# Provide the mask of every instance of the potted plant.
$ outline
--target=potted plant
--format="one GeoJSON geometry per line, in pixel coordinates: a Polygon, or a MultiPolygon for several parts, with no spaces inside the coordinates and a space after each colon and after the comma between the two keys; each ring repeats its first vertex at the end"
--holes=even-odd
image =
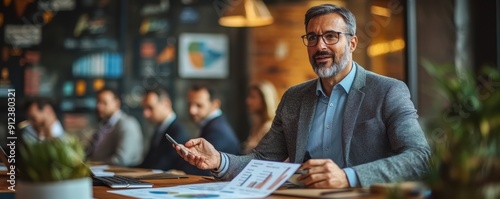
{"type": "Polygon", "coordinates": [[[19,147],[20,157],[20,179],[19,186],[16,192],[16,198],[21,199],[30,199],[34,198],[41,199],[65,199],[69,198],[76,199],[92,199],[92,181],[89,175],[89,170],[82,162],[85,154],[82,145],[76,138],[65,136],[61,138],[51,138],[38,142],[30,142],[24,143],[19,147]]]}
{"type": "Polygon", "coordinates": [[[431,159],[431,171],[427,182],[432,189],[433,198],[500,198],[500,72],[493,68],[485,67],[476,75],[469,71],[458,72],[454,66],[436,66],[424,61],[424,66],[437,83],[437,92],[445,98],[443,109],[437,112],[437,116],[427,132],[430,142],[434,149],[431,159]]]}

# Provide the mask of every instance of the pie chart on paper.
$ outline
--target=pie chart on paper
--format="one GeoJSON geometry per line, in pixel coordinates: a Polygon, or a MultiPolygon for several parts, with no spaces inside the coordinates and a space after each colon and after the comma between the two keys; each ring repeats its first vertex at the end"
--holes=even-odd
{"type": "Polygon", "coordinates": [[[178,194],[180,195],[176,195],[175,197],[180,198],[217,198],[221,197],[217,194],[178,194]]]}
{"type": "Polygon", "coordinates": [[[173,192],[169,191],[171,192],[167,191],[150,191],[151,194],[161,195],[174,194],[178,194],[178,192],[173,192]]]}

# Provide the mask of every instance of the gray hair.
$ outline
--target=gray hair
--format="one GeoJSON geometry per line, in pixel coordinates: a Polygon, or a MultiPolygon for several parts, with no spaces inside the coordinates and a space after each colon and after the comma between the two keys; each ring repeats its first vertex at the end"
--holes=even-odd
{"type": "Polygon", "coordinates": [[[351,11],[346,8],[331,4],[323,4],[321,5],[312,7],[306,12],[305,17],[305,25],[306,29],[310,20],[315,17],[333,13],[336,13],[342,16],[345,21],[347,26],[345,31],[350,34],[355,35],[356,33],[356,21],[355,17],[352,13],[351,11]]]}

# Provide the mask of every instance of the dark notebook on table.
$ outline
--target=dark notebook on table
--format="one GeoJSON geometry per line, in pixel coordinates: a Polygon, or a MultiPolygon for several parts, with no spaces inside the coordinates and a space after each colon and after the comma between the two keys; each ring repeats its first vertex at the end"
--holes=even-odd
{"type": "Polygon", "coordinates": [[[96,176],[92,170],[89,166],[83,163],[81,163],[85,165],[91,174],[93,179],[93,185],[96,186],[105,185],[111,188],[149,188],[154,187],[152,183],[142,181],[131,177],[115,175],[113,176],[96,176]]]}
{"type": "Polygon", "coordinates": [[[101,183],[112,188],[149,188],[154,187],[152,183],[142,181],[131,177],[121,176],[104,176],[96,177],[98,176],[93,176],[93,184],[96,185],[101,185],[101,183]]]}

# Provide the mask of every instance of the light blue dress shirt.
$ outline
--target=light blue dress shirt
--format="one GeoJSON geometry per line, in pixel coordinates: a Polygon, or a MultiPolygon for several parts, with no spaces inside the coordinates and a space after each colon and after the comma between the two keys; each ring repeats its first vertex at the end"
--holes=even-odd
{"type": "Polygon", "coordinates": [[[345,168],[345,164],[342,143],[342,124],[346,100],[356,73],[356,67],[353,67],[346,77],[333,87],[332,91],[330,96],[327,96],[323,90],[320,79],[318,79],[317,84],[316,93],[318,100],[313,121],[308,140],[306,155],[304,161],[311,159],[323,159],[327,158],[333,160],[340,168],[344,168],[344,172],[345,172],[351,187],[354,187],[358,185],[357,175],[352,168],[345,168]]]}
{"type": "Polygon", "coordinates": [[[176,114],[173,112],[169,115],[168,115],[160,125],[156,127],[153,136],[155,136],[152,141],[151,146],[158,146],[163,139],[163,136],[165,136],[165,134],[163,134],[173,122],[176,118],[176,114]]]}
{"type": "Polygon", "coordinates": [[[171,114],[167,116],[163,122],[162,122],[158,128],[159,133],[160,132],[162,132],[166,131],[166,130],[176,118],[176,114],[173,112],[171,112],[171,114]]]}

